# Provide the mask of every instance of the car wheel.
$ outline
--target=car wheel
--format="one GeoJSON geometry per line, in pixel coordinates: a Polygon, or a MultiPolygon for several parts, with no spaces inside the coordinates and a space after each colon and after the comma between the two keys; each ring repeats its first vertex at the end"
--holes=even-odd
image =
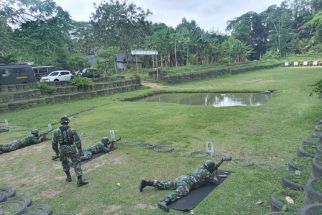
{"type": "Polygon", "coordinates": [[[59,82],[59,80],[57,79],[55,79],[54,82],[59,82]]]}

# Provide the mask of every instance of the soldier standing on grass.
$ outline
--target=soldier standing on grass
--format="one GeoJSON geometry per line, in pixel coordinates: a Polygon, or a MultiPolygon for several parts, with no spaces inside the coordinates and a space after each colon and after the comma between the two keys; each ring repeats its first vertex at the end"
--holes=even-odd
{"type": "Polygon", "coordinates": [[[52,147],[56,154],[60,156],[60,160],[62,164],[63,169],[67,176],[66,181],[71,183],[72,179],[70,173],[70,169],[68,159],[71,159],[72,165],[75,170],[77,177],[77,186],[79,187],[88,184],[88,182],[82,180],[82,172],[80,160],[80,157],[83,156],[83,153],[81,145],[81,141],[76,131],[67,125],[70,123],[68,116],[65,116],[60,119],[61,126],[54,131],[54,135],[52,143],[52,147]]]}
{"type": "Polygon", "coordinates": [[[39,133],[38,129],[35,129],[35,128],[31,130],[31,135],[27,137],[20,140],[17,140],[9,144],[0,145],[0,154],[9,152],[17,150],[17,149],[25,147],[31,145],[37,144],[46,140],[47,140],[46,134],[39,134],[39,133]]]}
{"type": "Polygon", "coordinates": [[[219,173],[216,169],[215,164],[212,160],[207,160],[204,164],[198,167],[195,172],[185,175],[179,177],[172,181],[147,180],[141,180],[139,187],[139,191],[142,192],[145,186],[152,186],[158,189],[167,190],[176,190],[168,196],[163,200],[158,203],[158,207],[164,211],[169,212],[169,208],[168,205],[189,194],[191,190],[195,189],[199,187],[208,183],[218,183],[217,174],[219,173]]]}

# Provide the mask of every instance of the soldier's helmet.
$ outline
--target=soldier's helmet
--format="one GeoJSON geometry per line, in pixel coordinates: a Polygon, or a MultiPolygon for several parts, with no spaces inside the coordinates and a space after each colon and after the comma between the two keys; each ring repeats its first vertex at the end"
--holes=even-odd
{"type": "Polygon", "coordinates": [[[109,138],[105,137],[104,136],[101,140],[102,143],[104,144],[108,144],[109,142],[109,138]]]}
{"type": "Polygon", "coordinates": [[[207,160],[204,164],[204,166],[208,171],[212,173],[215,169],[215,162],[211,160],[207,160]]]}
{"type": "Polygon", "coordinates": [[[61,124],[65,124],[65,125],[69,124],[70,120],[69,120],[68,116],[64,115],[66,116],[61,117],[60,122],[61,124]]]}
{"type": "Polygon", "coordinates": [[[39,133],[38,129],[34,128],[31,130],[31,134],[36,135],[40,134],[39,133]]]}

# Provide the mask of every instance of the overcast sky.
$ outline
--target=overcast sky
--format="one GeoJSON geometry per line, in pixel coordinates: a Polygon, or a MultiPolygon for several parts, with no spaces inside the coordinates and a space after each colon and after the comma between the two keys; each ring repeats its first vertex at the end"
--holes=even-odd
{"type": "MultiPolygon", "coordinates": [[[[149,9],[153,14],[148,17],[148,20],[154,22],[163,22],[169,26],[176,27],[181,21],[184,16],[188,21],[195,20],[202,29],[209,31],[218,31],[224,34],[228,19],[229,21],[249,11],[262,12],[269,6],[275,4],[279,5],[283,0],[127,0],[144,9],[149,9]]],[[[94,10],[93,2],[99,4],[102,0],[55,0],[57,4],[61,6],[70,13],[73,20],[80,21],[89,21],[91,14],[94,10]]]]}

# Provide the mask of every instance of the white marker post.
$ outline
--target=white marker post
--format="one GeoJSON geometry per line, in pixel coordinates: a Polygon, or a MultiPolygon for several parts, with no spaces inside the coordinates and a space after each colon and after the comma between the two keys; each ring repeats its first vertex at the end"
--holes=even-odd
{"type": "Polygon", "coordinates": [[[51,131],[53,129],[51,124],[49,122],[48,127],[48,131],[51,131]]]}
{"type": "Polygon", "coordinates": [[[5,119],[5,126],[8,127],[9,125],[8,121],[9,120],[5,119]]]}
{"type": "Polygon", "coordinates": [[[115,136],[115,132],[114,129],[109,129],[110,139],[110,141],[115,141],[116,140],[115,136]]]}
{"type": "Polygon", "coordinates": [[[206,148],[206,152],[210,154],[211,155],[211,159],[213,160],[215,156],[215,154],[214,145],[212,141],[206,141],[206,145],[205,143],[206,148]]]}

